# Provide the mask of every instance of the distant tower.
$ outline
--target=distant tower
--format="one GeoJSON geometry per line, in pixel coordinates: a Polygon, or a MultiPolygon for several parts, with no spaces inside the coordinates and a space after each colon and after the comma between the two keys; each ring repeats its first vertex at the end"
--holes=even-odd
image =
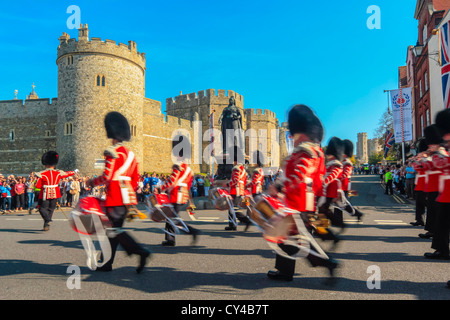
{"type": "Polygon", "coordinates": [[[368,154],[367,137],[367,133],[363,132],[364,133],[358,133],[357,136],[358,137],[357,142],[357,156],[361,164],[367,163],[368,161],[368,154]]]}
{"type": "Polygon", "coordinates": [[[87,24],[80,26],[78,40],[71,39],[66,32],[59,38],[60,44],[57,51],[58,81],[58,104],[56,133],[57,137],[56,149],[60,156],[60,163],[58,167],[65,170],[79,168],[81,175],[91,175],[100,173],[94,168],[95,160],[103,158],[103,151],[111,144],[107,138],[103,120],[106,114],[111,111],[121,112],[129,121],[132,131],[132,140],[126,144],[133,150],[139,162],[143,164],[143,107],[145,91],[145,73],[146,67],[145,54],[137,52],[136,42],[129,41],[128,45],[110,40],[103,41],[99,38],[89,38],[89,30],[87,24]]]}

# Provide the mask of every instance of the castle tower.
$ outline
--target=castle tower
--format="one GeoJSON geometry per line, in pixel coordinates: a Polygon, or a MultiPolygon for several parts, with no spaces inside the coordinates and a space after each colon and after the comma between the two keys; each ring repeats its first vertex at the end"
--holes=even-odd
{"type": "Polygon", "coordinates": [[[367,138],[367,134],[368,133],[364,132],[362,133],[358,133],[357,136],[357,156],[361,164],[367,163],[368,161],[368,151],[367,138]]]}
{"type": "Polygon", "coordinates": [[[136,43],[129,40],[128,45],[110,40],[103,41],[99,38],[89,38],[89,30],[87,24],[80,26],[78,40],[72,39],[65,33],[59,38],[60,44],[57,51],[58,81],[58,97],[57,126],[56,130],[57,140],[56,150],[60,155],[59,169],[68,170],[79,169],[82,175],[100,174],[99,170],[94,168],[95,160],[103,158],[103,151],[112,143],[107,139],[103,121],[106,114],[111,111],[121,112],[129,121],[132,131],[132,141],[125,143],[135,152],[138,162],[143,163],[143,116],[142,118],[145,90],[145,54],[137,52],[136,43]]]}

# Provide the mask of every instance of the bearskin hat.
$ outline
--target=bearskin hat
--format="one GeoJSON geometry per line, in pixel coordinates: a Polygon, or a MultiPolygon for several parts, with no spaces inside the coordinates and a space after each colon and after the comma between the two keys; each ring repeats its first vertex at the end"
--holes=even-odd
{"type": "Polygon", "coordinates": [[[420,139],[417,145],[417,150],[416,148],[417,153],[419,153],[424,152],[428,150],[428,145],[426,141],[427,140],[423,138],[421,139],[420,139]]]}
{"type": "Polygon", "coordinates": [[[353,155],[354,150],[354,146],[353,142],[347,139],[343,141],[344,145],[344,154],[348,156],[347,157],[351,158],[353,155]]]}
{"type": "Polygon", "coordinates": [[[444,110],[439,112],[436,117],[436,124],[439,128],[441,131],[443,135],[449,134],[450,132],[450,109],[446,109],[444,110]]]}
{"type": "Polygon", "coordinates": [[[44,154],[43,153],[42,159],[41,161],[43,165],[55,166],[58,164],[59,156],[55,151],[49,151],[44,154]]]}
{"type": "Polygon", "coordinates": [[[332,137],[329,142],[325,152],[326,155],[332,155],[337,159],[342,162],[345,148],[344,142],[339,138],[337,137],[332,137]]]}
{"type": "Polygon", "coordinates": [[[435,145],[440,144],[443,142],[442,137],[442,133],[437,125],[433,124],[424,129],[424,133],[426,141],[428,145],[435,145]]]}
{"type": "Polygon", "coordinates": [[[322,123],[312,110],[308,106],[302,105],[296,105],[289,111],[288,118],[288,124],[290,133],[293,135],[297,133],[303,133],[305,134],[316,143],[320,143],[323,139],[324,131],[322,123]]]}
{"type": "Polygon", "coordinates": [[[127,119],[119,112],[109,112],[105,117],[104,122],[108,139],[115,139],[119,141],[129,141],[131,138],[131,133],[130,126],[127,119]]]}

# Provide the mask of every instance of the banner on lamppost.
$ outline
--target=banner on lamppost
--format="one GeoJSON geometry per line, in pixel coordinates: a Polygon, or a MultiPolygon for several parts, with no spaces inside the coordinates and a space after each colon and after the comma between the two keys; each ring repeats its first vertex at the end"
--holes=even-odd
{"type": "Polygon", "coordinates": [[[392,90],[391,93],[392,108],[393,116],[394,128],[395,142],[400,143],[413,140],[412,127],[412,92],[411,88],[400,88],[402,89],[392,90]]]}

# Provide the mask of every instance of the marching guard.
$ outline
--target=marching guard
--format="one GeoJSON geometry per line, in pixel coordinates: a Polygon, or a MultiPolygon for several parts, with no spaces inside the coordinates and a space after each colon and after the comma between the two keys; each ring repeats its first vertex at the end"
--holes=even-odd
{"type": "Polygon", "coordinates": [[[442,136],[438,127],[434,124],[424,128],[424,133],[428,148],[426,153],[426,157],[422,158],[420,162],[425,170],[426,177],[424,190],[427,200],[427,214],[425,226],[426,233],[422,234],[418,237],[426,239],[432,238],[435,232],[436,222],[436,218],[438,206],[436,199],[439,194],[439,178],[443,171],[434,167],[432,159],[434,155],[441,153],[443,156],[446,152],[445,149],[440,146],[442,142],[442,136]]]}
{"type": "MultiPolygon", "coordinates": [[[[235,205],[238,200],[245,195],[245,190],[247,183],[247,173],[244,165],[237,162],[237,155],[235,152],[235,157],[234,166],[232,170],[231,180],[228,183],[229,193],[233,200],[231,205],[235,205]]],[[[228,231],[233,231],[237,230],[237,223],[236,219],[243,223],[246,225],[245,230],[247,230],[251,223],[248,217],[239,211],[235,211],[235,216],[232,212],[233,208],[231,208],[228,212],[229,225],[224,229],[228,231]]]]}
{"type": "Polygon", "coordinates": [[[439,177],[439,194],[436,200],[435,225],[431,248],[436,250],[432,253],[425,253],[425,257],[431,259],[450,259],[449,250],[450,216],[450,157],[448,152],[450,149],[450,109],[447,109],[438,113],[436,119],[436,125],[442,134],[443,144],[446,147],[441,147],[438,151],[433,154],[431,160],[433,168],[441,171],[441,175],[439,177]]]}
{"type": "MultiPolygon", "coordinates": [[[[322,195],[321,196],[318,203],[319,209],[318,208],[319,215],[325,215],[331,222],[335,226],[343,227],[342,215],[342,211],[340,210],[331,211],[330,206],[337,201],[340,196],[341,186],[341,182],[340,178],[343,171],[342,161],[344,152],[344,144],[342,140],[336,137],[332,137],[330,140],[325,152],[326,164],[326,173],[323,179],[322,195]]],[[[326,228],[327,234],[316,233],[323,240],[334,240],[335,244],[339,241],[339,237],[332,232],[329,228],[326,228]]]]}
{"type": "Polygon", "coordinates": [[[416,200],[415,217],[415,221],[410,223],[413,226],[425,226],[424,220],[425,210],[427,205],[427,201],[425,192],[424,192],[426,176],[426,171],[423,167],[420,161],[416,160],[426,157],[426,153],[428,146],[426,141],[423,137],[419,142],[417,146],[417,156],[413,160],[412,164],[413,168],[416,172],[415,183],[415,192],[416,200]]]}
{"type": "MultiPolygon", "coordinates": [[[[316,209],[315,198],[320,190],[323,178],[325,172],[323,151],[319,145],[323,137],[323,127],[320,121],[311,109],[304,105],[296,105],[290,111],[288,115],[288,121],[289,129],[294,141],[294,151],[285,161],[283,166],[284,178],[285,206],[296,211],[295,215],[307,215],[310,213],[315,214],[316,209]]],[[[287,281],[292,281],[295,270],[295,260],[276,254],[275,270],[269,271],[267,275],[269,279],[287,281]]],[[[332,277],[335,269],[338,265],[338,262],[328,257],[324,257],[313,253],[320,250],[317,244],[310,243],[309,253],[306,257],[313,267],[322,266],[327,268],[332,277]]]]}
{"type": "Polygon", "coordinates": [[[123,142],[131,140],[131,133],[129,124],[126,118],[118,112],[111,112],[106,115],[104,121],[107,137],[112,140],[113,145],[105,150],[104,154],[105,160],[105,168],[102,175],[89,181],[90,186],[105,185],[107,190],[105,204],[107,217],[109,218],[112,228],[108,231],[108,236],[111,246],[111,259],[95,271],[112,271],[112,267],[116,251],[119,244],[124,248],[128,255],[136,254],[140,257],[139,263],[136,272],[140,274],[143,270],[151,253],[140,245],[135,240],[129,233],[122,229],[125,220],[129,210],[129,206],[137,205],[137,199],[135,191],[137,189],[139,180],[138,163],[133,152],[123,145],[123,142]]]}
{"type": "Polygon", "coordinates": [[[77,171],[71,171],[65,172],[60,170],[56,170],[55,168],[59,160],[59,155],[54,151],[47,151],[42,157],[41,162],[47,169],[36,174],[38,181],[35,188],[40,189],[38,204],[39,208],[39,212],[44,221],[43,231],[48,231],[52,220],[53,214],[57,205],[57,200],[61,197],[59,185],[61,179],[74,175],[77,171]]]}
{"type": "MultiPolygon", "coordinates": [[[[161,186],[161,192],[169,192],[169,199],[174,211],[178,215],[182,206],[191,201],[190,193],[190,189],[193,179],[193,174],[191,168],[179,158],[180,162],[172,166],[172,173],[168,180],[161,186]]],[[[176,232],[175,227],[166,220],[165,231],[165,241],[161,242],[163,246],[175,246],[176,242],[175,236],[176,232]]],[[[192,235],[194,244],[196,242],[199,231],[183,222],[183,227],[179,229],[185,233],[192,235]]],[[[179,143],[175,140],[173,144],[173,148],[179,143]]],[[[178,221],[181,223],[181,218],[178,217],[178,221]]]]}
{"type": "Polygon", "coordinates": [[[348,202],[343,209],[350,214],[356,217],[360,222],[363,215],[359,210],[353,207],[349,200],[350,196],[351,188],[351,177],[353,173],[353,164],[350,159],[353,157],[354,151],[354,146],[352,141],[347,139],[342,142],[344,142],[344,153],[343,170],[342,174],[340,178],[341,182],[341,188],[348,202]]]}

